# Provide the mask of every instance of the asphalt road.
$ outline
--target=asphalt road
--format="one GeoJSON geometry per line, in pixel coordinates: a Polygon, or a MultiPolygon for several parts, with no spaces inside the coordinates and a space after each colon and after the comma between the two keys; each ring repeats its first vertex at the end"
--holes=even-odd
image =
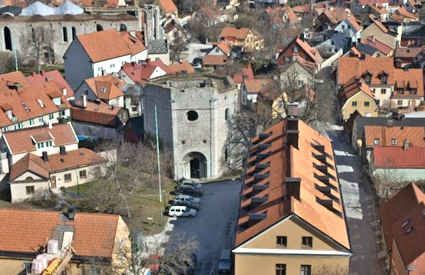
{"type": "Polygon", "coordinates": [[[327,132],[333,142],[334,148],[335,160],[339,177],[350,237],[352,252],[352,256],[350,260],[350,275],[379,275],[384,274],[382,264],[378,261],[377,256],[379,252],[379,247],[376,242],[379,237],[376,232],[378,230],[372,225],[376,222],[377,216],[377,210],[374,203],[375,199],[374,191],[368,178],[363,175],[362,171],[361,160],[355,153],[349,143],[348,137],[344,135],[342,131],[334,131],[327,132]]]}
{"type": "Polygon", "coordinates": [[[208,275],[213,273],[217,267],[222,248],[232,248],[235,227],[240,201],[240,193],[241,183],[238,181],[221,182],[204,184],[204,194],[201,200],[201,208],[196,217],[190,218],[191,217],[179,218],[170,222],[175,225],[170,237],[172,241],[174,234],[190,237],[195,237],[199,243],[199,248],[197,254],[197,263],[196,274],[204,275],[208,275]]]}

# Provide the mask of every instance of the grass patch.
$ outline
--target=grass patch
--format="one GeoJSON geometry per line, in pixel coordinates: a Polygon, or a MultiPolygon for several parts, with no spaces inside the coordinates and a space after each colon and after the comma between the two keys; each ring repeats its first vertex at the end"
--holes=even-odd
{"type": "MultiPolygon", "coordinates": [[[[161,215],[170,199],[170,191],[174,189],[174,182],[171,180],[166,178],[162,178],[162,204],[159,199],[159,194],[158,185],[152,186],[146,186],[133,193],[128,195],[127,198],[132,217],[124,217],[128,223],[142,230],[143,234],[152,235],[161,232],[167,220],[168,217],[161,215]]],[[[100,179],[92,182],[64,189],[65,192],[71,192],[74,194],[72,195],[79,194],[81,195],[76,197],[84,198],[86,196],[89,198],[93,197],[91,192],[96,192],[103,189],[109,190],[107,186],[109,184],[115,184],[107,179],[100,179]]],[[[118,198],[118,194],[114,194],[119,202],[119,205],[115,207],[112,213],[118,214],[125,216],[127,215],[127,209],[124,200],[118,198]]],[[[79,211],[98,212],[102,212],[105,210],[101,209],[97,211],[91,208],[84,209],[86,204],[80,201],[71,195],[70,200],[79,207],[79,211]]],[[[101,202],[95,202],[99,204],[101,202]]]]}

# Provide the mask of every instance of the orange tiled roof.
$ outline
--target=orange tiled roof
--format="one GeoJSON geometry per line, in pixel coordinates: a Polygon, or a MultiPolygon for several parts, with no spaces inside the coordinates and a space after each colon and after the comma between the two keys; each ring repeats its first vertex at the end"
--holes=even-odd
{"type": "Polygon", "coordinates": [[[40,117],[52,113],[69,108],[69,104],[66,96],[61,96],[61,105],[56,105],[51,98],[52,93],[60,95],[63,93],[55,81],[41,81],[37,78],[31,77],[26,78],[21,72],[14,72],[12,73],[4,74],[0,75],[0,127],[4,127],[10,125],[23,121],[40,117]],[[14,118],[10,119],[6,113],[6,109],[11,110],[13,114],[14,118]]]}
{"type": "Polygon", "coordinates": [[[369,87],[365,84],[363,80],[359,79],[353,79],[353,80],[349,82],[345,85],[343,86],[338,95],[338,96],[342,103],[343,104],[350,98],[355,95],[359,92],[362,92],[369,96],[372,99],[376,98],[375,97],[369,87]]]}
{"type": "Polygon", "coordinates": [[[300,120],[290,121],[286,120],[271,127],[264,132],[269,136],[264,137],[258,136],[252,140],[253,146],[250,150],[249,166],[250,172],[247,176],[243,186],[241,207],[235,243],[236,248],[272,225],[291,215],[296,215],[321,232],[350,251],[350,246],[341,198],[333,156],[332,144],[329,140],[300,120]],[[299,177],[300,181],[298,196],[290,193],[289,183],[284,181],[299,177]],[[298,129],[298,137],[294,138],[298,145],[291,144],[288,138],[286,128],[290,126],[298,129]],[[252,209],[246,209],[247,201],[255,197],[262,197],[266,199],[256,205],[252,205],[252,209]],[[250,225],[249,217],[254,214],[261,214],[265,216],[255,223],[250,225]],[[332,211],[318,200],[332,199],[332,211]],[[316,186],[329,186],[331,190],[328,195],[319,190],[316,186]],[[258,184],[267,187],[259,193],[254,194],[258,184]],[[260,160],[258,150],[267,157],[260,160]],[[261,173],[264,177],[258,178],[261,173]],[[261,166],[268,163],[268,166],[261,166]],[[256,167],[250,170],[252,166],[256,167]]]}
{"type": "Polygon", "coordinates": [[[104,162],[105,160],[95,152],[85,148],[82,148],[70,151],[63,155],[59,154],[48,155],[48,161],[44,161],[42,157],[29,153],[24,157],[11,166],[10,179],[12,185],[15,179],[27,171],[31,171],[47,179],[50,174],[77,168],[98,164],[104,162]]]}
{"type": "Polygon", "coordinates": [[[353,16],[355,15],[351,15],[347,17],[347,21],[351,24],[356,31],[358,31],[362,30],[362,27],[358,24],[357,19],[353,16]]]}
{"type": "MultiPolygon", "coordinates": [[[[367,56],[363,59],[355,57],[341,57],[338,61],[337,81],[339,85],[345,85],[346,83],[354,78],[361,78],[365,76],[365,74],[369,74],[371,78],[370,85],[381,85],[380,75],[384,73],[387,75],[387,85],[393,85],[401,88],[405,88],[409,87],[417,89],[416,97],[423,97],[424,93],[422,69],[409,69],[407,70],[395,68],[394,63],[394,59],[391,57],[375,57],[367,56]]],[[[399,95],[395,88],[395,95],[399,97],[399,95]]],[[[404,96],[410,96],[409,94],[404,96]]]]}
{"type": "Polygon", "coordinates": [[[263,90],[265,89],[273,82],[272,79],[266,78],[259,78],[257,79],[246,79],[244,82],[246,89],[248,93],[259,93],[263,90]]]}
{"type": "Polygon", "coordinates": [[[242,28],[238,29],[233,27],[224,27],[221,32],[219,36],[220,39],[225,38],[223,39],[234,38],[238,40],[245,40],[246,36],[248,35],[249,29],[247,28],[242,28]]]}
{"type": "Polygon", "coordinates": [[[78,102],[78,104],[74,104],[71,109],[71,116],[73,120],[91,123],[98,124],[111,127],[116,127],[119,123],[118,114],[122,108],[114,106],[111,106],[101,101],[95,102],[87,101],[87,105],[85,109],[81,107],[81,102],[78,102]]]}
{"type": "Polygon", "coordinates": [[[160,6],[164,12],[165,14],[176,13],[178,11],[176,6],[173,1],[174,0],[158,0],[160,6]]]}
{"type": "Polygon", "coordinates": [[[91,60],[94,62],[98,62],[123,56],[128,55],[135,55],[145,50],[145,47],[142,40],[136,35],[136,38],[127,32],[119,32],[114,29],[110,29],[108,30],[102,31],[79,35],[77,37],[79,41],[91,60]]]}
{"type": "Polygon", "coordinates": [[[231,48],[225,41],[221,41],[216,44],[216,45],[225,55],[229,56],[231,52],[231,48]]]}
{"type": "Polygon", "coordinates": [[[376,49],[380,52],[387,56],[390,55],[393,50],[391,47],[381,42],[377,39],[371,36],[369,37],[367,37],[367,39],[361,41],[362,43],[370,46],[376,49]]]}
{"type": "Polygon", "coordinates": [[[405,149],[403,147],[385,146],[374,146],[373,151],[373,162],[375,168],[394,169],[425,169],[425,147],[419,147],[415,146],[409,147],[405,149]]]}
{"type": "Polygon", "coordinates": [[[250,62],[246,68],[242,68],[242,71],[238,73],[236,73],[233,77],[233,81],[238,84],[241,84],[244,80],[244,78],[249,79],[253,79],[254,77],[254,73],[252,67],[250,62]]]}
{"type": "Polygon", "coordinates": [[[85,82],[93,92],[99,99],[106,100],[110,100],[124,95],[122,89],[125,85],[124,81],[111,75],[100,76],[86,79],[85,82]]]}
{"type": "Polygon", "coordinates": [[[52,211],[26,210],[8,209],[0,209],[0,251],[14,253],[36,253],[36,249],[47,244],[47,241],[54,236],[58,226],[63,225],[74,226],[74,232],[72,244],[76,256],[101,257],[111,258],[112,256],[119,217],[118,215],[114,215],[94,213],[76,213],[74,220],[66,222],[62,220],[60,212],[52,211]]]}
{"type": "Polygon", "coordinates": [[[425,195],[415,184],[411,183],[400,191],[392,198],[384,203],[380,209],[385,239],[388,248],[393,248],[393,240],[398,248],[405,269],[416,260],[415,265],[423,266],[423,256],[425,252],[425,240],[423,236],[425,235],[425,221],[424,217],[425,205],[425,195]],[[410,231],[408,227],[412,227],[410,231]]]}
{"type": "Polygon", "coordinates": [[[168,65],[168,67],[169,73],[173,74],[181,72],[192,73],[196,72],[195,71],[191,64],[189,62],[185,61],[181,62],[183,63],[176,63],[168,65]]]}
{"type": "Polygon", "coordinates": [[[48,127],[41,127],[25,129],[19,131],[7,132],[3,134],[4,139],[5,139],[10,150],[12,154],[18,154],[27,152],[31,152],[36,150],[36,145],[33,140],[33,138],[36,139],[41,136],[46,137],[44,141],[49,140],[53,140],[55,146],[59,146],[73,144],[77,144],[78,140],[70,124],[54,124],[51,129],[48,127]]]}
{"type": "Polygon", "coordinates": [[[126,73],[128,77],[134,81],[134,82],[142,84],[151,79],[151,77],[156,68],[158,67],[166,73],[171,73],[169,66],[165,65],[159,58],[154,61],[146,60],[146,63],[139,64],[133,63],[127,63],[123,65],[122,70],[126,73]]]}
{"type": "Polygon", "coordinates": [[[206,55],[203,60],[203,65],[209,66],[218,65],[225,65],[227,62],[227,56],[221,55],[206,55]]]}
{"type": "Polygon", "coordinates": [[[411,19],[418,20],[418,17],[414,14],[406,10],[407,9],[403,6],[401,7],[396,11],[400,16],[411,19]]]}
{"type": "Polygon", "coordinates": [[[425,147],[425,127],[416,127],[376,126],[369,125],[365,127],[365,146],[371,146],[375,145],[374,141],[377,137],[379,140],[379,146],[394,146],[392,143],[392,139],[395,138],[397,142],[396,146],[402,147],[405,140],[411,145],[425,147]]]}
{"type": "Polygon", "coordinates": [[[45,85],[50,82],[55,84],[57,87],[57,91],[60,91],[64,89],[66,94],[64,97],[69,100],[70,98],[74,97],[74,92],[70,86],[59,71],[55,70],[51,71],[47,71],[49,72],[42,71],[38,74],[34,73],[26,78],[31,81],[38,81],[41,85],[45,85]]]}

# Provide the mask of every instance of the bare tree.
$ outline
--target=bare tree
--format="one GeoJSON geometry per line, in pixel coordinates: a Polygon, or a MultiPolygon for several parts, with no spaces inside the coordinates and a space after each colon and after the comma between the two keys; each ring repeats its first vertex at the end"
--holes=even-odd
{"type": "Polygon", "coordinates": [[[21,43],[23,49],[25,49],[23,54],[25,59],[31,59],[35,62],[37,71],[40,72],[41,68],[40,67],[42,63],[47,63],[51,64],[55,62],[55,54],[53,49],[54,35],[54,29],[41,26],[36,26],[31,28],[31,36],[21,36],[21,43]]]}

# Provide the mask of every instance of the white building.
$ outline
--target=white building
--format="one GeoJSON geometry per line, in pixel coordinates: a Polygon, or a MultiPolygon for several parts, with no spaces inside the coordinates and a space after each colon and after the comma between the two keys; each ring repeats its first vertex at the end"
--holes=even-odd
{"type": "Polygon", "coordinates": [[[71,44],[64,55],[65,69],[65,78],[75,90],[85,79],[119,72],[123,64],[133,62],[139,62],[147,59],[148,52],[143,43],[140,33],[132,32],[119,32],[113,29],[110,29],[105,31],[95,32],[89,34],[79,35],[71,44]]]}
{"type": "Polygon", "coordinates": [[[94,179],[96,175],[95,169],[100,169],[100,165],[105,161],[101,156],[91,150],[78,148],[78,139],[70,123],[60,124],[49,127],[40,127],[5,133],[2,138],[0,145],[2,155],[1,162],[1,170],[2,174],[9,174],[9,183],[12,202],[20,201],[32,197],[35,193],[50,190],[55,193],[60,192],[60,187],[69,187],[85,183],[94,179]]]}

